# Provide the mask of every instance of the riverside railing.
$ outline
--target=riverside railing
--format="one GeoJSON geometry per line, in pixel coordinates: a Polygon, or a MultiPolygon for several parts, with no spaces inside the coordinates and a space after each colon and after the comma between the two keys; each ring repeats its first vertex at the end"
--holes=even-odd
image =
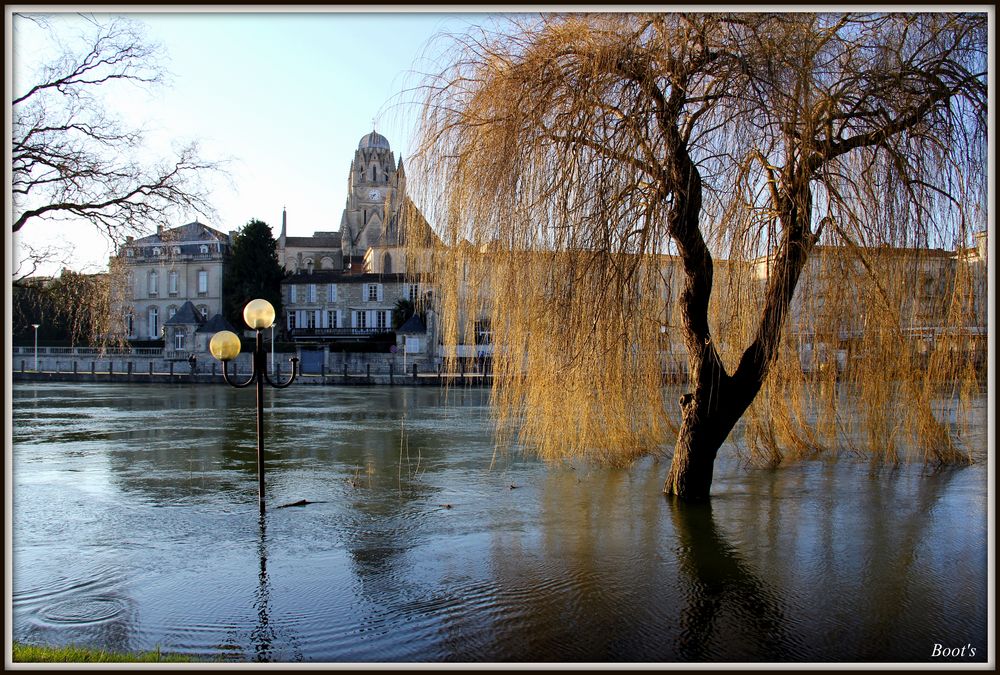
{"type": "MultiPolygon", "coordinates": [[[[163,353],[163,348],[119,347],[98,348],[94,347],[51,347],[39,347],[37,351],[38,355],[81,356],[127,356],[160,357],[163,353]]],[[[13,355],[34,356],[36,349],[32,346],[13,346],[13,355]]]]}

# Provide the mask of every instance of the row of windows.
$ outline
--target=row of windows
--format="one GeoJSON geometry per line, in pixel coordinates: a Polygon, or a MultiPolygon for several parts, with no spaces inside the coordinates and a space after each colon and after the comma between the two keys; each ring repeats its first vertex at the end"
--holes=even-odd
{"type": "MultiPolygon", "coordinates": [[[[315,303],[319,301],[317,293],[318,289],[318,284],[304,284],[302,285],[289,285],[289,304],[304,303],[315,303]]],[[[384,285],[376,283],[364,284],[362,298],[370,302],[380,302],[384,300],[384,285]]],[[[406,284],[406,299],[415,303],[419,297],[419,284],[406,284]]],[[[336,302],[338,297],[337,292],[337,283],[326,284],[326,296],[325,301],[329,303],[336,302]]]]}
{"type": "Polygon", "coordinates": [[[358,310],[351,312],[345,312],[341,310],[295,310],[287,312],[286,323],[288,330],[301,329],[347,328],[345,314],[350,316],[351,328],[388,330],[391,325],[391,310],[358,310]]]}
{"type": "MultiPolygon", "coordinates": [[[[150,271],[148,277],[148,292],[149,296],[155,296],[159,294],[159,277],[157,271],[150,271]]],[[[208,272],[204,270],[199,270],[197,280],[197,293],[202,294],[207,294],[208,290],[208,272]]],[[[168,273],[167,291],[169,295],[177,295],[179,276],[177,271],[172,271],[168,273]]]]}
{"type": "MultiPolygon", "coordinates": [[[[210,250],[208,245],[201,245],[198,251],[202,254],[208,254],[210,250]]],[[[162,253],[162,247],[154,247],[152,250],[152,256],[160,256],[162,253]]],[[[171,254],[178,255],[181,253],[181,249],[178,245],[171,248],[171,254]]],[[[126,257],[134,257],[136,249],[130,248],[126,250],[126,257]]],[[[218,245],[216,245],[216,250],[218,250],[218,245]]]]}

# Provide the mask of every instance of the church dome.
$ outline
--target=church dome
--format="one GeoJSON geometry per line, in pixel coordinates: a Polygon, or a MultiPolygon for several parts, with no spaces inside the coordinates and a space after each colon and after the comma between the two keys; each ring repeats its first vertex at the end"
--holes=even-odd
{"type": "Polygon", "coordinates": [[[358,149],[373,148],[391,149],[388,140],[383,136],[372,130],[372,132],[362,137],[358,145],[358,149]]]}

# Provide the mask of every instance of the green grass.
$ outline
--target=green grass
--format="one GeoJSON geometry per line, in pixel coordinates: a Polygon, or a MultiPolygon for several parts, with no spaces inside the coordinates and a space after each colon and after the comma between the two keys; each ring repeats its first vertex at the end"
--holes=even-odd
{"type": "Polygon", "coordinates": [[[16,642],[13,645],[12,661],[25,663],[30,662],[61,663],[103,663],[114,662],[147,663],[192,662],[190,658],[180,655],[162,654],[158,648],[154,651],[138,653],[118,653],[78,646],[53,647],[21,644],[16,642]]]}

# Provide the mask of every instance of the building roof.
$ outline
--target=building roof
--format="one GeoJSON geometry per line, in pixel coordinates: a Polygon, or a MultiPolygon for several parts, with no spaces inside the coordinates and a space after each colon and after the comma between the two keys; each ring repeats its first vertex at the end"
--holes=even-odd
{"type": "Polygon", "coordinates": [[[204,321],[200,314],[191,301],[186,301],[179,309],[176,314],[165,322],[164,325],[186,325],[195,324],[200,326],[204,321]]]}
{"type": "Polygon", "coordinates": [[[414,334],[419,334],[426,333],[426,326],[417,314],[414,314],[396,330],[397,333],[414,334]]]}
{"type": "Polygon", "coordinates": [[[291,248],[336,249],[341,249],[341,232],[336,232],[332,233],[328,232],[318,232],[310,237],[298,237],[286,236],[285,241],[285,248],[291,248]]]}
{"type": "Polygon", "coordinates": [[[173,244],[209,241],[220,241],[228,243],[229,239],[228,235],[197,221],[173,228],[160,230],[156,233],[136,240],[129,243],[139,246],[148,246],[160,244],[173,244]]]}
{"type": "Polygon", "coordinates": [[[373,148],[378,148],[391,149],[387,139],[373,130],[372,132],[362,137],[358,145],[358,149],[373,148]]]}
{"type": "Polygon", "coordinates": [[[196,330],[197,333],[209,333],[213,334],[222,331],[227,330],[236,333],[237,331],[221,314],[217,314],[212,317],[203,325],[196,330]]]}

